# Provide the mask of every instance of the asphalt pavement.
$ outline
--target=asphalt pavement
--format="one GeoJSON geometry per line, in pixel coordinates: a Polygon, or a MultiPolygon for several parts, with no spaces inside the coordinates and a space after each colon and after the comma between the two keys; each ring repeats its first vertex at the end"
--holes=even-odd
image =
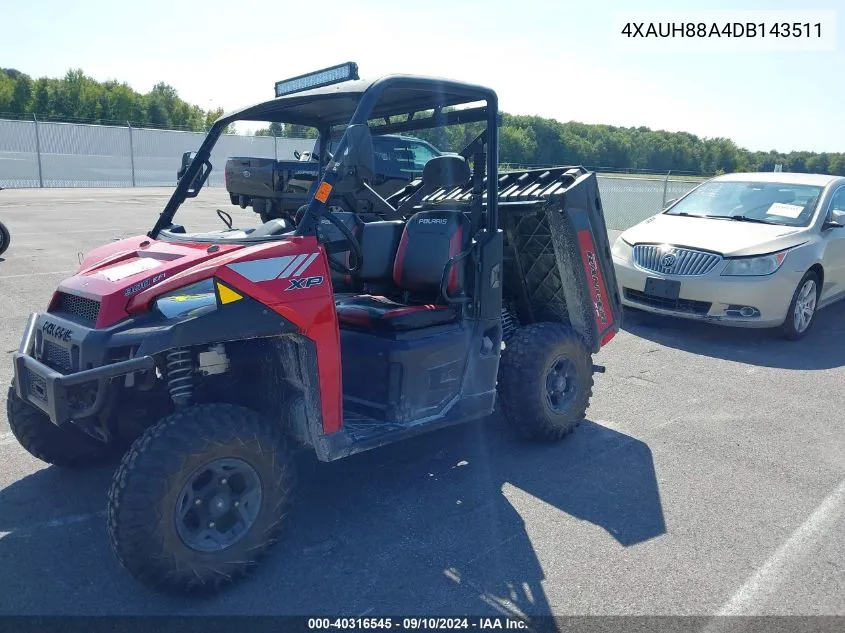
{"type": "MultiPolygon", "coordinates": [[[[552,447],[517,440],[499,417],[433,434],[327,465],[303,459],[301,484],[285,537],[253,577],[217,596],[195,600],[166,598],[145,589],[120,569],[109,549],[104,522],[105,495],[114,466],[79,472],[63,472],[28,455],[9,433],[4,411],[0,416],[0,614],[292,614],[393,615],[500,614],[845,615],[845,304],[822,311],[807,338],[794,344],[760,331],[736,330],[627,313],[623,330],[596,358],[608,371],[597,376],[588,419],[572,437],[552,447]]],[[[80,253],[106,241],[148,231],[170,192],[165,189],[47,190],[0,191],[0,217],[12,233],[12,245],[0,262],[0,383],[10,383],[11,361],[28,314],[44,308],[56,284],[74,270],[80,253]]],[[[188,203],[176,219],[197,230],[223,226],[213,209],[229,210],[238,224],[256,221],[256,215],[231,205],[218,188],[188,203]]]]}

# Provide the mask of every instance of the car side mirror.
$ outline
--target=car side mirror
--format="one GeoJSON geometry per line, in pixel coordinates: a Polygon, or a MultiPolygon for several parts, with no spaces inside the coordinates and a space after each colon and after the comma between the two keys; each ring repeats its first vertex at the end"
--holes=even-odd
{"type": "Polygon", "coordinates": [[[845,210],[832,210],[830,214],[830,218],[823,223],[822,230],[825,230],[845,227],[845,210]]]}
{"type": "Polygon", "coordinates": [[[356,167],[358,178],[365,179],[370,179],[375,175],[374,160],[374,150],[371,132],[368,126],[364,124],[355,124],[349,126],[346,131],[347,150],[343,160],[347,167],[356,167]]]}
{"type": "Polygon", "coordinates": [[[298,161],[301,157],[301,153],[297,150],[295,149],[293,153],[296,160],[298,161]]]}
{"type": "Polygon", "coordinates": [[[664,207],[663,205],[664,210],[667,209],[679,199],[677,198],[672,198],[664,203],[664,207]]]}

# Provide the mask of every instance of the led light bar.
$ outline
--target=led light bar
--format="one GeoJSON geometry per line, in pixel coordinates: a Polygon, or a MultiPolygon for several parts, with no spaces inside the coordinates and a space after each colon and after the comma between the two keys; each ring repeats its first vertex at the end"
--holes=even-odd
{"type": "Polygon", "coordinates": [[[275,93],[277,97],[319,87],[340,83],[346,81],[359,79],[357,64],[352,61],[280,81],[275,83],[275,93]]]}

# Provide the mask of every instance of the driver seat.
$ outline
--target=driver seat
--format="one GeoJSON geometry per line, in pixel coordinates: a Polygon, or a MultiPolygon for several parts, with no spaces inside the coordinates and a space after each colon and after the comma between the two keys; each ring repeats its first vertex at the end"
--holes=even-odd
{"type": "MultiPolygon", "coordinates": [[[[441,293],[441,283],[451,260],[468,248],[471,236],[469,220],[463,212],[452,210],[420,211],[412,216],[405,225],[393,264],[393,281],[403,299],[367,294],[346,299],[335,306],[339,322],[343,326],[375,332],[399,332],[455,322],[460,314],[456,307],[448,303],[441,293]]],[[[460,293],[464,290],[465,277],[462,263],[453,264],[448,272],[447,291],[451,297],[460,293]]]]}

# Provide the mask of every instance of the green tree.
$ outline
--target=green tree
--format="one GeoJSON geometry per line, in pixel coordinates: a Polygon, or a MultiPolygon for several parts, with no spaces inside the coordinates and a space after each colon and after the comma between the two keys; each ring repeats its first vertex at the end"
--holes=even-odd
{"type": "Polygon", "coordinates": [[[37,80],[35,84],[34,104],[33,111],[39,115],[48,116],[52,114],[52,96],[49,85],[49,81],[45,76],[37,80]]]}
{"type": "Polygon", "coordinates": [[[31,111],[31,105],[33,94],[33,84],[30,78],[23,74],[15,83],[11,102],[9,107],[11,112],[17,114],[24,114],[31,111]]]}

